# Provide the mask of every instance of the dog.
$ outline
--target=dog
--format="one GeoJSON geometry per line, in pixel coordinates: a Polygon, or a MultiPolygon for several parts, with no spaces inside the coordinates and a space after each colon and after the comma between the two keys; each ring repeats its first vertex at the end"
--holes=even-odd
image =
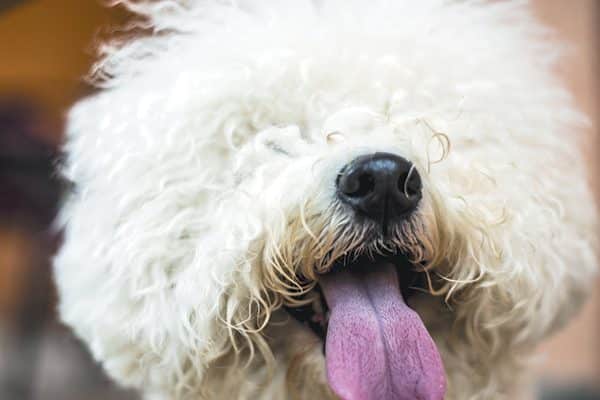
{"type": "Polygon", "coordinates": [[[102,91],[78,102],[69,113],[62,173],[73,186],[59,217],[65,240],[54,261],[60,315],[117,383],[140,390],[146,399],[227,399],[462,400],[517,398],[535,346],[574,315],[585,297],[595,270],[596,212],[579,147],[578,132],[587,122],[552,71],[559,52],[550,32],[538,23],[524,2],[370,0],[158,1],[120,1],[141,16],[141,25],[153,34],[106,43],[93,74],[102,91]]]}

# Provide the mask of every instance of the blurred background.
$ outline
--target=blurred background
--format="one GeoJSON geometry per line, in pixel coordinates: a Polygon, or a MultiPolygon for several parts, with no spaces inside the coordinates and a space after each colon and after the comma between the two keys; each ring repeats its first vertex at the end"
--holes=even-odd
{"type": "MultiPolygon", "coordinates": [[[[66,400],[95,399],[116,400],[137,399],[136,395],[113,386],[78,341],[55,318],[55,295],[51,281],[50,260],[61,238],[50,228],[64,189],[53,172],[59,153],[65,113],[74,101],[93,92],[83,78],[91,66],[98,43],[120,32],[129,17],[121,7],[104,7],[100,0],[0,0],[0,400],[66,400]]],[[[572,47],[557,71],[574,92],[581,107],[594,121],[583,144],[596,193],[600,195],[598,126],[600,121],[600,0],[532,0],[534,8],[542,20],[555,28],[561,37],[571,43],[572,47]]],[[[600,280],[596,291],[584,309],[565,330],[540,347],[536,361],[535,392],[522,397],[529,399],[562,400],[600,399],[600,280]]]]}

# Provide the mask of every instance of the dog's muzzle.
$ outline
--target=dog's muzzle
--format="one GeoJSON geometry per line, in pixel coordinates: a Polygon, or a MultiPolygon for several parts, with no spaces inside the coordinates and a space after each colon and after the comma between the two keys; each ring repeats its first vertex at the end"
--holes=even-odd
{"type": "Polygon", "coordinates": [[[413,213],[422,197],[422,185],[421,178],[413,164],[400,156],[388,153],[379,152],[358,157],[342,168],[337,179],[337,195],[340,200],[349,205],[359,214],[367,217],[384,226],[390,221],[406,218],[413,213]]]}
{"type": "Polygon", "coordinates": [[[376,248],[376,252],[348,250],[334,260],[330,269],[319,273],[314,291],[305,294],[306,305],[286,307],[291,316],[309,328],[323,340],[323,349],[329,386],[341,400],[442,400],[446,390],[445,374],[440,354],[425,325],[418,314],[410,308],[406,300],[419,286],[418,260],[413,262],[406,250],[394,246],[411,227],[411,219],[422,197],[422,182],[414,164],[395,154],[378,152],[358,157],[342,168],[337,178],[337,196],[354,214],[358,231],[368,226],[367,233],[360,240],[365,247],[372,243],[381,243],[381,250],[376,248]]]}

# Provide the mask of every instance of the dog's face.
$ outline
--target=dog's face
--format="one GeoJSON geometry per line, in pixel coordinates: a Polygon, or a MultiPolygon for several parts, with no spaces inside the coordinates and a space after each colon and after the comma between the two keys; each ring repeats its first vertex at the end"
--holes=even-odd
{"type": "MultiPolygon", "coordinates": [[[[236,153],[238,169],[233,171],[238,180],[231,201],[243,203],[225,206],[223,210],[240,210],[229,229],[240,229],[239,238],[252,227],[258,231],[242,261],[248,264],[250,287],[238,288],[232,299],[249,298],[258,306],[253,315],[232,316],[231,325],[251,330],[270,321],[272,312],[282,306],[299,323],[288,323],[291,330],[310,330],[318,339],[315,344],[325,355],[329,385],[342,399],[394,398],[393,393],[403,393],[408,398],[442,399],[445,390],[444,374],[439,354],[420,318],[404,303],[411,297],[424,293],[440,295],[447,293],[449,286],[439,277],[452,272],[446,268],[457,262],[453,253],[466,238],[454,234],[448,225],[452,217],[441,200],[444,196],[430,179],[432,169],[448,152],[448,138],[422,121],[405,126],[366,108],[347,108],[336,112],[324,121],[320,129],[303,131],[296,126],[282,128],[270,127],[256,135],[236,153]],[[450,250],[444,241],[455,243],[450,250]],[[249,290],[258,293],[253,300],[249,290]]],[[[473,274],[479,273],[462,268],[461,273],[473,274]]],[[[292,343],[302,349],[307,343],[292,343]]]]}
{"type": "Polygon", "coordinates": [[[567,96],[548,75],[548,61],[539,59],[546,47],[529,45],[524,34],[503,21],[510,17],[531,28],[535,26],[524,13],[507,6],[445,5],[433,0],[410,6],[377,2],[368,7],[359,0],[342,4],[333,0],[318,8],[305,4],[263,10],[192,6],[187,10],[147,8],[156,25],[187,32],[142,40],[112,52],[104,66],[115,87],[76,106],[71,115],[66,174],[79,188],[65,208],[66,240],[56,262],[62,317],[85,339],[113,377],[158,395],[233,398],[334,396],[346,399],[403,398],[442,399],[448,380],[448,399],[498,395],[511,389],[521,357],[572,312],[582,297],[593,263],[591,243],[594,215],[576,146],[569,133],[577,118],[567,96]],[[198,19],[196,12],[219,16],[227,22],[222,26],[198,19]],[[388,15],[407,21],[398,27],[388,15]],[[427,35],[414,35],[428,26],[427,35]]]}

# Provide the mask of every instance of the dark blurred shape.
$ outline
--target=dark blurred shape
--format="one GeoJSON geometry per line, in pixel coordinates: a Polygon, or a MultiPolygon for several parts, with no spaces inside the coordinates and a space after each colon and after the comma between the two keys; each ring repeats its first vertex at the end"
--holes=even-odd
{"type": "Polygon", "coordinates": [[[43,119],[32,105],[23,100],[5,99],[0,99],[0,216],[11,219],[25,217],[32,223],[44,226],[48,225],[56,213],[59,195],[59,182],[54,175],[54,162],[57,157],[57,151],[54,146],[41,139],[48,136],[43,131],[49,127],[44,126],[43,119]]]}
{"type": "Polygon", "coordinates": [[[29,0],[0,0],[0,13],[7,11],[13,7],[27,2],[29,0]]]}
{"type": "Polygon", "coordinates": [[[10,351],[18,352],[4,374],[2,383],[4,396],[17,399],[31,399],[31,383],[35,374],[39,345],[45,323],[49,319],[52,294],[51,284],[50,257],[56,246],[57,238],[49,228],[57,209],[60,190],[58,180],[53,178],[53,161],[56,156],[56,149],[43,141],[45,126],[41,115],[34,106],[23,100],[8,98],[0,100],[0,215],[3,232],[29,250],[17,269],[6,265],[0,272],[9,290],[13,293],[12,310],[6,310],[11,322],[6,330],[13,341],[10,351]],[[18,290],[9,286],[18,286],[18,290]]]}

